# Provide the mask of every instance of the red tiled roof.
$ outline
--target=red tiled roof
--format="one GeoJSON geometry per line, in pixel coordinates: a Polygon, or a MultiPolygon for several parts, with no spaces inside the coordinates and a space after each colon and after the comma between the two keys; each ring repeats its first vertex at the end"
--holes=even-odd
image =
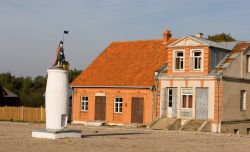
{"type": "Polygon", "coordinates": [[[170,39],[166,45],[164,45],[163,44],[162,40],[147,40],[131,41],[117,42],[113,42],[91,63],[71,84],[71,86],[142,86],[140,87],[152,86],[154,83],[154,72],[160,68],[167,60],[167,53],[166,46],[167,45],[177,40],[178,39],[170,39]]]}

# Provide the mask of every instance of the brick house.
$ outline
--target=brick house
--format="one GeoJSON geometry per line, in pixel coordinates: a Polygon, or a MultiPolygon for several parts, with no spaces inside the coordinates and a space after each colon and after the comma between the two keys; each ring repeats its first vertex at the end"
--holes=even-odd
{"type": "Polygon", "coordinates": [[[167,55],[167,63],[165,68],[167,70],[159,72],[158,77],[160,81],[160,118],[173,118],[180,121],[182,126],[190,124],[192,120],[201,120],[200,126],[207,124],[212,132],[228,132],[245,134],[246,132],[250,132],[250,106],[249,102],[250,96],[250,54],[249,43],[236,41],[232,42],[216,43],[203,38],[201,34],[194,36],[185,36],[170,44],[166,47],[167,55]]]}
{"type": "Polygon", "coordinates": [[[83,123],[97,121],[109,123],[128,124],[135,123],[148,124],[152,122],[155,117],[160,116],[156,113],[159,109],[157,102],[159,100],[158,95],[156,95],[157,86],[154,77],[155,72],[165,65],[167,60],[167,55],[166,46],[171,43],[177,40],[172,38],[169,30],[165,30],[163,33],[163,38],[158,40],[146,40],[126,41],[112,42],[88,67],[70,84],[73,90],[72,101],[72,118],[74,123],[83,123]]]}
{"type": "Polygon", "coordinates": [[[195,129],[192,131],[205,130],[215,132],[227,132],[240,133],[244,134],[250,131],[250,104],[248,104],[250,97],[250,54],[249,43],[237,41],[216,43],[205,39],[201,33],[194,36],[185,36],[178,39],[172,38],[169,30],[163,31],[163,39],[159,40],[149,40],[131,41],[113,42],[89,65],[71,85],[73,90],[73,122],[103,121],[109,123],[120,123],[124,124],[141,123],[154,127],[160,124],[161,129],[180,130],[190,126],[195,129]]]}

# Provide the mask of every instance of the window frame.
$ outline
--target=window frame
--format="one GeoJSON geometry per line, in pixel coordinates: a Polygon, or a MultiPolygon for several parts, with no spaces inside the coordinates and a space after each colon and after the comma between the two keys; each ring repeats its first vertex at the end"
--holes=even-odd
{"type": "Polygon", "coordinates": [[[167,88],[167,92],[168,92],[167,99],[168,99],[168,103],[167,103],[169,108],[172,108],[173,105],[173,88],[167,88]],[[170,94],[170,91],[171,91],[171,94],[170,94]],[[171,100],[170,100],[170,97],[171,97],[171,100]],[[171,103],[171,106],[170,106],[170,103],[171,103]],[[171,101],[171,102],[170,102],[171,101]]]}
{"type": "Polygon", "coordinates": [[[193,107],[194,102],[193,95],[193,89],[191,88],[182,88],[181,93],[181,109],[192,109],[193,107]],[[187,100],[185,104],[186,105],[185,108],[183,103],[183,101],[184,103],[183,98],[185,95],[187,100]],[[187,90],[191,92],[192,93],[182,93],[186,90],[187,90]],[[191,105],[189,101],[190,97],[191,95],[191,105]]]}
{"type": "Polygon", "coordinates": [[[173,60],[173,71],[178,72],[183,72],[185,68],[185,50],[181,49],[183,50],[173,50],[173,57],[174,55],[173,60]],[[183,54],[182,59],[183,65],[182,69],[178,69],[176,68],[176,64],[177,54],[178,52],[182,52],[183,54]]]}
{"type": "Polygon", "coordinates": [[[123,111],[123,98],[121,97],[115,97],[114,100],[114,113],[122,113],[123,111]],[[116,99],[121,99],[117,101],[116,99]],[[117,106],[116,108],[116,104],[117,102],[117,106]],[[117,112],[116,110],[117,108],[117,112]]]}
{"type": "Polygon", "coordinates": [[[81,104],[80,108],[81,106],[81,111],[84,112],[88,112],[88,103],[89,99],[88,101],[88,96],[81,96],[81,104]],[[85,100],[82,98],[87,98],[85,100]]]}
{"type": "Polygon", "coordinates": [[[190,63],[190,69],[194,71],[203,71],[204,59],[204,55],[203,51],[204,53],[203,49],[190,49],[190,58],[191,56],[190,63]],[[200,68],[199,69],[195,68],[195,58],[197,57],[194,56],[195,52],[201,52],[200,60],[201,58],[200,64],[200,68]]]}
{"type": "Polygon", "coordinates": [[[246,102],[247,100],[246,99],[247,95],[246,90],[240,90],[240,111],[246,111],[247,110],[246,105],[247,103],[246,102]]]}
{"type": "Polygon", "coordinates": [[[250,73],[250,55],[246,55],[246,67],[247,73],[250,73]]]}

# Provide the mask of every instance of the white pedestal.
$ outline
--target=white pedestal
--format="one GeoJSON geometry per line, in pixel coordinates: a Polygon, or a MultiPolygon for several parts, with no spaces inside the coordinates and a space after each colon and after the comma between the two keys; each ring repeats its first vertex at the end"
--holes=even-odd
{"type": "Polygon", "coordinates": [[[79,130],[66,129],[58,130],[53,130],[46,129],[42,130],[36,130],[32,131],[32,137],[39,138],[53,139],[68,138],[68,137],[73,138],[71,137],[81,138],[81,131],[79,130]]]}
{"type": "Polygon", "coordinates": [[[68,108],[68,103],[69,97],[68,93],[69,89],[68,71],[66,70],[61,69],[57,68],[53,68],[46,70],[48,71],[48,75],[46,89],[45,99],[46,117],[46,129],[51,129],[60,130],[67,126],[68,108]]]}
{"type": "Polygon", "coordinates": [[[68,110],[68,105],[69,95],[68,93],[69,89],[68,76],[68,72],[69,71],[58,68],[53,68],[46,70],[48,71],[48,75],[47,82],[45,99],[46,117],[46,129],[40,130],[36,130],[32,131],[32,137],[40,138],[55,139],[70,137],[76,137],[80,138],[81,136],[81,131],[64,128],[67,124],[68,110]]]}

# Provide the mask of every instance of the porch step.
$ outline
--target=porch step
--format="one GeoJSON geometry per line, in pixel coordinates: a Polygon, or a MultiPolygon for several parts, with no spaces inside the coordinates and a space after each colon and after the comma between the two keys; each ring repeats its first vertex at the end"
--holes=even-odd
{"type": "Polygon", "coordinates": [[[203,125],[205,121],[203,120],[191,120],[186,123],[184,125],[181,129],[181,131],[188,131],[193,132],[198,131],[198,130],[202,125],[202,123],[203,125]]]}
{"type": "Polygon", "coordinates": [[[177,119],[165,118],[161,118],[159,119],[150,126],[150,128],[157,130],[160,130],[167,129],[171,126],[173,125],[176,120],[177,119]]]}

